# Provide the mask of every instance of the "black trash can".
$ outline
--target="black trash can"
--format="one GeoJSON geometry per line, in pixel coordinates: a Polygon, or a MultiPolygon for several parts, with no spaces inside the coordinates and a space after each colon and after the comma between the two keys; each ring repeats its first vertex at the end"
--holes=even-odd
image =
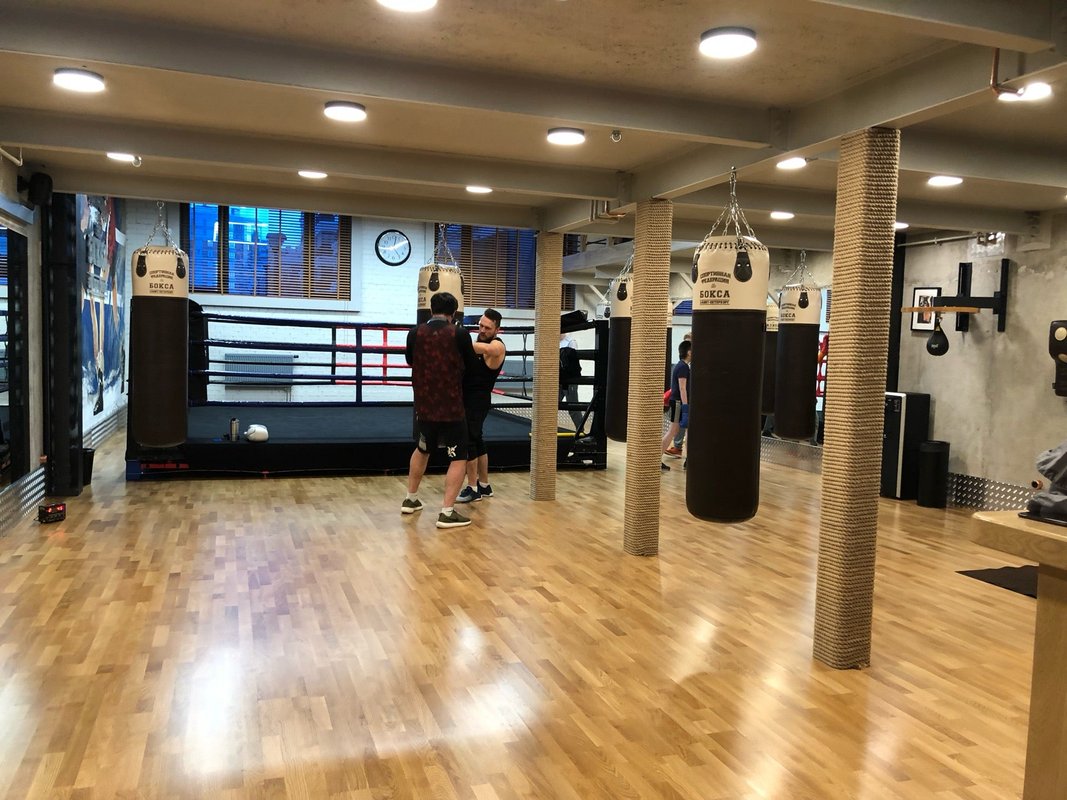
{"type": "Polygon", "coordinates": [[[945,508],[947,504],[948,474],[950,443],[943,441],[928,441],[920,443],[919,452],[917,501],[918,506],[934,508],[945,508]]]}
{"type": "Polygon", "coordinates": [[[82,483],[83,487],[91,484],[94,458],[95,454],[95,449],[91,448],[82,448],[82,468],[83,472],[82,479],[82,483]]]}

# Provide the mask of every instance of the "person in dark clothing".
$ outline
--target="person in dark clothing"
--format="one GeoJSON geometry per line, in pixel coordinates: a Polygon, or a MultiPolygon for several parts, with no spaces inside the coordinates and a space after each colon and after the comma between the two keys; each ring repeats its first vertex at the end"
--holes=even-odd
{"type": "Polygon", "coordinates": [[[405,355],[411,367],[417,435],[417,445],[411,457],[408,478],[408,493],[400,508],[403,515],[422,511],[423,505],[416,495],[433,449],[443,448],[450,463],[445,478],[444,502],[436,524],[440,529],[470,525],[470,519],[455,513],[454,504],[462,484],[467,458],[467,430],[463,400],[463,377],[465,370],[474,363],[474,351],[469,336],[452,322],[459,303],[449,292],[439,292],[431,297],[431,319],[408,333],[405,355]]]}
{"type": "Polygon", "coordinates": [[[670,400],[667,412],[670,425],[662,441],[663,453],[676,458],[682,455],[681,451],[673,446],[673,440],[680,430],[687,427],[688,422],[690,365],[692,345],[690,341],[682,341],[678,349],[679,359],[672,371],[670,400]]]}
{"type": "Polygon", "coordinates": [[[489,481],[487,449],[483,437],[483,424],[492,405],[492,391],[506,356],[506,349],[498,334],[502,318],[498,311],[488,308],[480,319],[477,337],[473,344],[475,363],[465,372],[463,385],[468,437],[467,485],[457,498],[457,502],[464,503],[477,501],[494,495],[489,481]]]}

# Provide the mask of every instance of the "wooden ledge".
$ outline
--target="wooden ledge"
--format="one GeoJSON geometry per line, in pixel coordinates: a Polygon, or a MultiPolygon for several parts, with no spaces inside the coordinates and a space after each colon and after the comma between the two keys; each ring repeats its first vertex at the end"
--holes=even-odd
{"type": "Polygon", "coordinates": [[[973,540],[977,543],[1039,563],[1067,570],[1067,528],[1053,524],[1019,517],[1019,511],[982,511],[971,515],[975,523],[973,540]]]}

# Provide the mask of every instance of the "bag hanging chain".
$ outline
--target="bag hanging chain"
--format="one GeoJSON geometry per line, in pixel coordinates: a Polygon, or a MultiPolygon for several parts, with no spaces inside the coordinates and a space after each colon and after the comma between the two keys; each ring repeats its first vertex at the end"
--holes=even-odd
{"type": "Polygon", "coordinates": [[[144,247],[151,245],[157,233],[162,232],[164,236],[165,242],[170,248],[181,251],[180,249],[174,242],[165,221],[164,216],[165,203],[162,201],[157,201],[157,221],[144,247]]]}
{"type": "Polygon", "coordinates": [[[458,263],[450,249],[447,240],[445,223],[439,223],[438,228],[438,235],[434,255],[434,264],[435,272],[438,265],[443,265],[450,266],[458,270],[458,263]]]}
{"type": "Polygon", "coordinates": [[[738,249],[747,249],[747,243],[742,242],[744,236],[756,238],[753,230],[747,220],[737,198],[737,172],[736,167],[731,167],[729,190],[729,202],[713,225],[708,236],[723,235],[729,235],[732,227],[734,234],[738,240],[738,249]],[[723,228],[719,233],[720,224],[723,228]]]}
{"type": "Polygon", "coordinates": [[[806,262],[806,250],[801,250],[799,264],[787,278],[783,284],[783,288],[792,285],[793,277],[799,277],[799,283],[796,285],[805,290],[814,291],[820,289],[814,277],[807,267],[806,262]]]}

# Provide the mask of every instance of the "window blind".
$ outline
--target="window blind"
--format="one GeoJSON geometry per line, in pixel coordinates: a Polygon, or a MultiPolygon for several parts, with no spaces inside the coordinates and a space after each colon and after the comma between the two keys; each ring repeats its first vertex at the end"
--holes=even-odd
{"type": "Polygon", "coordinates": [[[8,281],[8,250],[7,229],[0,226],[0,285],[6,285],[8,281]]]}
{"type": "MultiPolygon", "coordinates": [[[[536,231],[465,225],[447,224],[444,229],[448,246],[463,274],[467,292],[465,300],[468,307],[488,306],[510,309],[533,309],[535,304],[536,266],[536,231]]],[[[574,305],[574,286],[564,284],[562,309],[572,309],[574,305]]],[[[442,231],[438,225],[436,235],[438,243],[442,231]]]]}
{"type": "Polygon", "coordinates": [[[183,205],[182,247],[191,255],[190,291],[246,296],[321,299],[349,299],[351,287],[351,219],[345,216],[281,209],[203,204],[183,205]]]}

